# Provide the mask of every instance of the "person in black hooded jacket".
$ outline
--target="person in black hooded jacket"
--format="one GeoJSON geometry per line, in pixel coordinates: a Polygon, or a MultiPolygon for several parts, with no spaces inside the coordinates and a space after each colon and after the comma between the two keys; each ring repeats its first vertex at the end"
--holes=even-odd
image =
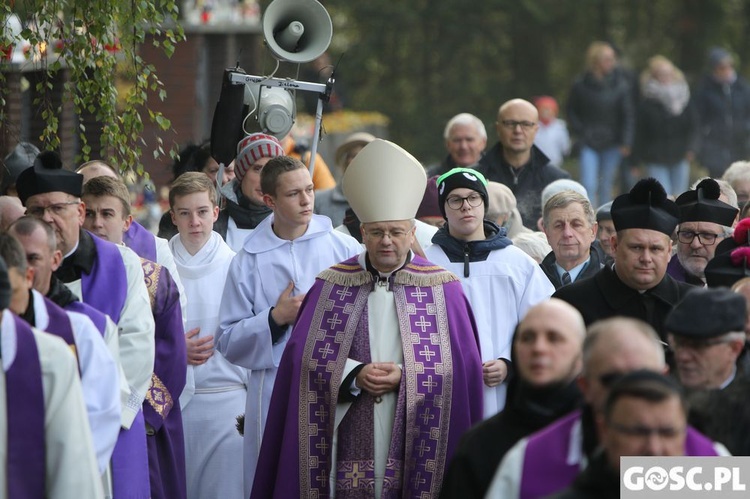
{"type": "Polygon", "coordinates": [[[513,341],[513,359],[516,373],[509,382],[507,403],[503,411],[470,429],[462,438],[446,473],[440,498],[483,498],[504,455],[518,441],[577,408],[582,401],[575,379],[582,367],[581,352],[586,329],[581,316],[573,307],[560,300],[553,299],[532,307],[518,326],[513,341]]]}
{"type": "Polygon", "coordinates": [[[478,171],[467,168],[455,168],[437,179],[439,209],[448,222],[432,237],[432,245],[425,249],[427,259],[457,274],[460,278],[466,295],[472,307],[478,330],[483,364],[484,384],[484,418],[490,417],[503,409],[507,386],[505,381],[510,371],[510,348],[514,329],[529,308],[545,300],[554,292],[554,288],[538,265],[526,253],[515,247],[506,235],[506,230],[493,222],[484,219],[488,198],[485,178],[478,171]]]}

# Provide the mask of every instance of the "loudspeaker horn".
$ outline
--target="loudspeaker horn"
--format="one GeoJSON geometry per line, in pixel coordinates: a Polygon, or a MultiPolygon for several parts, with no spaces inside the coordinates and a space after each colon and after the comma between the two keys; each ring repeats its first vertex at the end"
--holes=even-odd
{"type": "Polygon", "coordinates": [[[331,41],[333,28],[330,16],[324,7],[316,0],[275,0],[266,8],[262,22],[265,41],[269,49],[277,59],[294,63],[305,63],[316,59],[326,51],[331,41]]]}

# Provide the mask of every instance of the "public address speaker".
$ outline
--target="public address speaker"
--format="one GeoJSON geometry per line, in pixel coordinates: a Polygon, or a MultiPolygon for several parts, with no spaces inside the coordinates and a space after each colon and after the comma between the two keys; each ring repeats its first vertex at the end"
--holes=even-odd
{"type": "Polygon", "coordinates": [[[274,0],[265,10],[262,21],[264,38],[269,49],[277,59],[293,63],[305,63],[316,59],[326,51],[331,41],[333,29],[331,19],[325,8],[316,0],[274,0]]]}

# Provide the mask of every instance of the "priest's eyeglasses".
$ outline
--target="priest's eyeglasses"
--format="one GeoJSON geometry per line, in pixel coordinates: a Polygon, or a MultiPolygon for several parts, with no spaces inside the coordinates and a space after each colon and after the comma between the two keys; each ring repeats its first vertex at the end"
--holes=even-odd
{"type": "Polygon", "coordinates": [[[681,243],[686,244],[691,244],[696,236],[698,237],[700,244],[705,245],[713,245],[716,241],[719,236],[718,234],[710,233],[698,233],[690,231],[677,231],[678,239],[681,243]]]}
{"type": "Polygon", "coordinates": [[[45,214],[48,210],[52,215],[59,216],[64,214],[68,206],[80,204],[80,201],[75,201],[71,201],[51,204],[47,206],[30,206],[26,209],[27,214],[40,218],[43,218],[45,214]]]}
{"type": "Polygon", "coordinates": [[[408,235],[410,231],[396,230],[390,232],[377,229],[369,231],[365,231],[365,234],[370,238],[374,240],[382,240],[387,236],[393,240],[399,240],[404,238],[408,235]]]}
{"type": "Polygon", "coordinates": [[[454,210],[458,210],[461,209],[465,201],[468,203],[470,207],[478,207],[483,201],[482,196],[476,193],[474,193],[466,197],[454,196],[448,197],[446,201],[449,207],[454,210]]]}
{"type": "Polygon", "coordinates": [[[536,126],[535,122],[530,121],[502,120],[501,125],[507,129],[511,130],[515,130],[519,125],[524,132],[532,130],[536,126]]]}

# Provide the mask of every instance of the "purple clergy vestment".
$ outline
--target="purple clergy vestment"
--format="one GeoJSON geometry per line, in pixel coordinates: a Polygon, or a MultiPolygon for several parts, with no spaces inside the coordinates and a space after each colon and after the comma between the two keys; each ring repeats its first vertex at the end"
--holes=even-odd
{"type": "MultiPolygon", "coordinates": [[[[356,335],[368,333],[366,304],[373,285],[372,274],[361,267],[355,257],[322,272],[306,296],[281,361],[271,402],[251,498],[324,497],[330,496],[329,479],[333,465],[338,466],[337,497],[371,493],[370,462],[332,462],[330,450],[333,442],[336,407],[345,364],[356,335]]],[[[474,320],[458,279],[455,275],[419,257],[415,258],[392,276],[392,289],[398,317],[404,360],[399,396],[405,398],[399,406],[405,411],[394,418],[403,418],[402,433],[392,437],[401,444],[402,455],[389,454],[382,493],[399,497],[438,497],[445,467],[462,433],[482,418],[482,370],[474,320]]],[[[339,440],[357,442],[357,435],[347,434],[343,424],[339,429],[339,440]]],[[[363,393],[352,406],[367,400],[363,393]]],[[[368,446],[366,437],[361,442],[368,446]]]]}
{"type": "MultiPolygon", "coordinates": [[[[530,499],[549,496],[571,485],[581,469],[581,462],[569,463],[567,459],[568,455],[568,450],[571,445],[583,445],[572,441],[573,428],[581,419],[581,411],[577,410],[528,437],[524,458],[519,497],[523,499],[530,499]]],[[[685,456],[716,456],[717,453],[712,441],[691,427],[688,427],[685,446],[685,456]]]]}
{"type": "MultiPolygon", "coordinates": [[[[41,365],[35,339],[29,325],[17,316],[13,315],[16,338],[16,353],[14,361],[5,374],[7,405],[8,457],[7,468],[8,498],[41,499],[45,498],[45,412],[41,365]]],[[[8,309],[3,313],[11,313],[8,309]]]]}
{"type": "Polygon", "coordinates": [[[187,355],[178,288],[166,268],[142,258],[141,260],[145,283],[148,290],[155,323],[155,362],[150,386],[143,404],[143,412],[148,428],[147,440],[150,482],[152,499],[184,499],[186,494],[185,457],[183,429],[179,397],[185,385],[187,368],[187,355]]]}

